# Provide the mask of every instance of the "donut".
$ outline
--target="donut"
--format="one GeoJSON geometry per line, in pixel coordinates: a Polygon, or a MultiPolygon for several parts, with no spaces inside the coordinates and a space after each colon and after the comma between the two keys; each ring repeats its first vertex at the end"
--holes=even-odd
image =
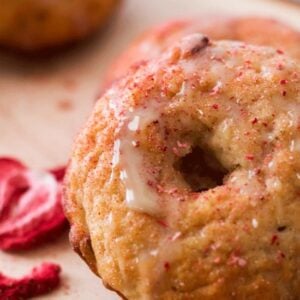
{"type": "Polygon", "coordinates": [[[120,2],[120,0],[75,0],[71,1],[65,0],[54,0],[50,1],[44,0],[0,0],[0,45],[6,47],[28,52],[42,51],[71,43],[81,39],[89,35],[99,28],[104,26],[115,10],[120,2]]]}
{"type": "Polygon", "coordinates": [[[145,65],[114,84],[97,102],[95,109],[75,143],[65,181],[64,209],[71,226],[70,240],[74,248],[107,285],[127,299],[297,299],[300,294],[300,238],[300,138],[300,69],[293,59],[279,50],[232,41],[214,41],[197,33],[185,37],[166,49],[159,58],[148,61],[145,65]]]}
{"type": "Polygon", "coordinates": [[[296,30],[281,22],[273,19],[258,17],[239,17],[203,16],[199,19],[195,20],[178,20],[172,21],[156,26],[140,36],[120,55],[109,69],[104,77],[103,88],[108,87],[112,82],[126,74],[130,67],[135,68],[139,67],[144,61],[159,55],[171,44],[185,35],[198,32],[206,34],[216,40],[236,40],[258,45],[267,46],[271,46],[285,51],[296,59],[300,59],[300,33],[296,30]]]}

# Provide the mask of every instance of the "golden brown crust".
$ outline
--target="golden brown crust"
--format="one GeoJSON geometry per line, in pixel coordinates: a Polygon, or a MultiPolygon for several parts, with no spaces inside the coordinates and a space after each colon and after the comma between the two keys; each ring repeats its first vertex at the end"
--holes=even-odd
{"type": "MultiPolygon", "coordinates": [[[[231,42],[207,42],[203,36],[196,34],[185,38],[162,54],[161,58],[146,63],[144,67],[115,84],[98,102],[86,127],[77,139],[66,179],[66,192],[65,207],[72,226],[78,226],[90,237],[95,259],[97,272],[104,282],[130,299],[296,299],[300,293],[299,223],[300,203],[300,144],[299,135],[300,113],[300,70],[296,63],[278,50],[231,42]],[[199,192],[185,177],[184,170],[177,167],[183,158],[200,150],[201,164],[209,158],[213,169],[226,169],[221,182],[212,185],[208,180],[215,178],[208,171],[199,177],[206,182],[199,192]],[[128,189],[133,193],[133,198],[128,198],[128,189]],[[216,163],[211,158],[214,154],[216,163]]],[[[81,236],[74,241],[79,245],[81,236]]],[[[192,166],[190,176],[196,170],[192,166]]]]}
{"type": "MultiPolygon", "coordinates": [[[[97,274],[96,262],[94,254],[92,249],[89,231],[86,224],[85,215],[82,205],[78,202],[68,193],[64,187],[64,210],[65,214],[69,221],[71,228],[69,235],[70,241],[73,248],[75,252],[79,254],[81,257],[87,264],[93,272],[97,274]]],[[[68,180],[65,180],[65,186],[69,185],[68,180]]],[[[76,190],[78,188],[76,184],[75,186],[76,190]]]]}
{"type": "Polygon", "coordinates": [[[109,69],[105,77],[103,86],[107,87],[115,80],[125,75],[130,67],[134,69],[139,67],[142,62],[160,55],[169,45],[188,34],[197,32],[205,34],[216,40],[233,40],[242,41],[251,44],[266,46],[271,46],[285,51],[295,58],[300,59],[300,33],[296,30],[283,23],[273,19],[258,17],[233,17],[211,16],[202,16],[196,20],[177,20],[162,24],[149,30],[138,38],[118,57],[116,61],[109,69]]]}
{"type": "Polygon", "coordinates": [[[66,45],[79,40],[89,35],[99,28],[105,25],[121,1],[119,0],[77,0],[73,1],[61,0],[44,1],[38,0],[1,0],[0,19],[1,19],[0,28],[0,45],[22,51],[29,52],[45,51],[60,46],[66,45]]]}

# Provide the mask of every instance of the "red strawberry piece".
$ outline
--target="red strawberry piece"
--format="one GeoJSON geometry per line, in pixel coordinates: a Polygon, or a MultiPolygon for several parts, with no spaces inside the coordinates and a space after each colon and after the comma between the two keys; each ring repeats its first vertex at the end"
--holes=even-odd
{"type": "Polygon", "coordinates": [[[66,169],[63,165],[62,167],[60,167],[52,169],[49,170],[50,173],[53,174],[57,181],[61,182],[61,180],[62,182],[65,174],[66,169]]]}
{"type": "Polygon", "coordinates": [[[29,248],[43,241],[46,241],[56,236],[66,225],[66,221],[61,204],[62,190],[61,183],[64,173],[62,168],[52,171],[35,171],[27,169],[23,164],[15,160],[6,158],[0,158],[0,249],[7,250],[20,250],[29,248]]]}
{"type": "Polygon", "coordinates": [[[6,276],[0,273],[0,300],[11,300],[28,299],[37,296],[49,293],[53,290],[59,285],[60,281],[60,277],[59,277],[61,270],[60,266],[50,263],[45,263],[40,266],[33,269],[30,274],[20,279],[14,279],[6,276]]]}

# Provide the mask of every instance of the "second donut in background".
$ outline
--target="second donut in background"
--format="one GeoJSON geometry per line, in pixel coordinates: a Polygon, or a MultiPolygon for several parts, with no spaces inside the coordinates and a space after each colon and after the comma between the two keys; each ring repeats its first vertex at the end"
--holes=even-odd
{"type": "Polygon", "coordinates": [[[107,88],[112,82],[126,74],[130,68],[136,69],[147,60],[157,57],[168,47],[177,40],[191,33],[202,33],[207,35],[214,40],[233,40],[242,41],[250,44],[266,46],[270,46],[286,52],[295,59],[300,59],[300,33],[295,29],[279,21],[273,19],[260,17],[242,17],[202,16],[198,19],[190,20],[177,20],[168,22],[157,26],[149,30],[136,39],[117,59],[115,63],[110,67],[104,79],[102,87],[107,88]]]}
{"type": "Polygon", "coordinates": [[[114,12],[121,0],[75,0],[71,1],[65,0],[53,0],[49,1],[33,0],[0,0],[0,45],[4,47],[18,50],[24,52],[34,53],[65,45],[79,40],[89,35],[99,28],[103,27],[114,12]]]}

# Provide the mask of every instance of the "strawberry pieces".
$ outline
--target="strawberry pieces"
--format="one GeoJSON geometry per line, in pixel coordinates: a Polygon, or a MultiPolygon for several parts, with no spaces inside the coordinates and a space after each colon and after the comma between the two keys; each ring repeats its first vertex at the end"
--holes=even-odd
{"type": "Polygon", "coordinates": [[[15,279],[7,277],[0,273],[0,300],[9,300],[28,299],[37,296],[49,293],[53,290],[59,285],[60,281],[59,275],[61,271],[60,267],[58,265],[50,263],[45,263],[40,266],[33,269],[30,274],[20,279],[15,279]]]}
{"type": "Polygon", "coordinates": [[[52,238],[65,227],[66,221],[61,204],[62,192],[61,182],[64,175],[64,168],[49,171],[41,172],[30,170],[18,161],[7,158],[0,158],[0,249],[7,250],[20,250],[32,247],[38,243],[52,238]]]}

